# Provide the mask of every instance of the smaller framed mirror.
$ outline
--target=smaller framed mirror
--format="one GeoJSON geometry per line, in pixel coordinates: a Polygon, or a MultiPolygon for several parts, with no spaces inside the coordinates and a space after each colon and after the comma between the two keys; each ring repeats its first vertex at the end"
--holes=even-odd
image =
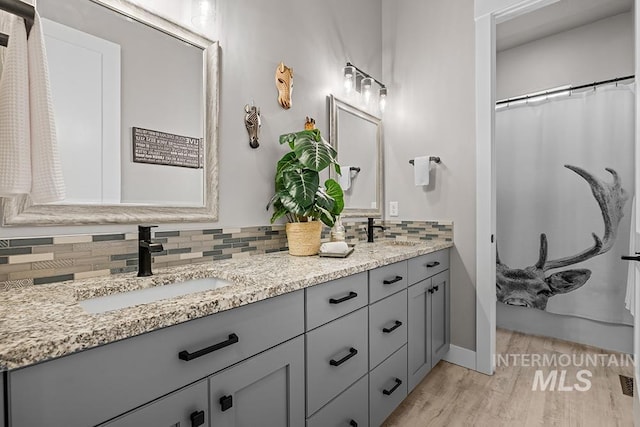
{"type": "Polygon", "coordinates": [[[330,142],[338,153],[338,161],[341,166],[342,177],[331,171],[331,177],[339,181],[344,191],[345,207],[341,217],[371,217],[378,218],[382,217],[384,204],[383,193],[384,186],[383,167],[383,144],[382,119],[334,96],[328,96],[330,117],[329,123],[330,129],[330,142]]]}

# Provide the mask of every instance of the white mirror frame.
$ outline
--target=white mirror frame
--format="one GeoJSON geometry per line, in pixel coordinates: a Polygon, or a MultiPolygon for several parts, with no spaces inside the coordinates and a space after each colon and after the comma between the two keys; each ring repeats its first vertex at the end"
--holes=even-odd
{"type": "Polygon", "coordinates": [[[217,150],[219,91],[219,77],[218,73],[219,55],[219,44],[125,0],[90,0],[144,24],[203,49],[203,72],[205,88],[204,110],[205,118],[204,135],[205,157],[204,180],[204,207],[173,207],[130,205],[34,205],[28,195],[2,199],[2,226],[84,225],[93,224],[196,222],[215,222],[218,218],[218,177],[217,150]]]}
{"type": "MultiPolygon", "coordinates": [[[[338,98],[333,95],[329,95],[329,115],[330,143],[338,153],[338,163],[340,162],[339,151],[339,145],[340,143],[338,134],[339,126],[339,121],[338,114],[340,110],[347,112],[373,124],[377,127],[376,138],[376,148],[375,153],[377,157],[376,186],[376,209],[356,208],[351,208],[345,207],[341,215],[342,218],[353,217],[363,217],[382,218],[384,209],[384,180],[383,133],[382,122],[381,118],[375,116],[354,106],[351,104],[338,98]]],[[[337,180],[338,178],[334,170],[330,170],[330,177],[337,180]]]]}

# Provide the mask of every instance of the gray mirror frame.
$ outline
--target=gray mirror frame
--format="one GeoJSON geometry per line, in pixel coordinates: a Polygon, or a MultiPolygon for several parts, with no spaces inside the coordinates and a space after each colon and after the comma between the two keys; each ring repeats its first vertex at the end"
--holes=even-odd
{"type": "MultiPolygon", "coordinates": [[[[338,162],[340,162],[339,151],[339,145],[340,143],[338,134],[339,124],[338,112],[342,110],[354,115],[377,126],[376,141],[377,168],[376,179],[376,209],[352,208],[345,207],[341,215],[342,218],[353,217],[363,217],[382,218],[384,211],[384,167],[383,130],[382,119],[367,112],[345,101],[338,98],[333,95],[329,95],[328,99],[329,105],[329,119],[330,141],[331,145],[338,151],[338,162]]],[[[334,170],[330,170],[330,177],[337,180],[337,175],[334,170]]]]}
{"type": "Polygon", "coordinates": [[[203,49],[204,68],[203,73],[205,84],[204,111],[205,115],[204,138],[205,149],[204,190],[204,207],[173,207],[129,205],[34,205],[28,195],[2,199],[2,226],[18,226],[77,225],[97,224],[195,222],[215,222],[218,218],[218,118],[219,96],[219,44],[172,22],[126,0],[89,0],[203,49]]]}

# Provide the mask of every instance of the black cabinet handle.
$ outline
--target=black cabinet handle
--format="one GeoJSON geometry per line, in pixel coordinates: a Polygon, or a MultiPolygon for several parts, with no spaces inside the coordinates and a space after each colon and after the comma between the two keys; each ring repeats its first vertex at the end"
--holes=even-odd
{"type": "Polygon", "coordinates": [[[191,426],[192,427],[198,427],[204,424],[205,422],[205,412],[203,411],[197,411],[190,414],[191,426]]]}
{"type": "Polygon", "coordinates": [[[621,259],[624,260],[636,261],[640,261],[640,256],[622,256],[621,259]]]}
{"type": "Polygon", "coordinates": [[[333,366],[339,366],[351,358],[355,356],[358,352],[355,348],[351,347],[349,351],[349,354],[343,358],[337,361],[333,359],[330,360],[330,365],[333,366]]]}
{"type": "Polygon", "coordinates": [[[339,304],[346,301],[357,297],[359,295],[355,292],[348,292],[350,293],[346,296],[342,298],[338,299],[331,298],[329,301],[331,304],[339,304]]]}
{"type": "Polygon", "coordinates": [[[397,282],[403,279],[403,277],[401,276],[397,276],[393,279],[387,280],[383,280],[383,284],[392,284],[397,282]]]}
{"type": "Polygon", "coordinates": [[[350,420],[349,425],[352,427],[358,427],[358,423],[354,420],[352,420],[354,419],[350,420]]]}
{"type": "Polygon", "coordinates": [[[221,406],[221,411],[223,412],[229,409],[233,406],[233,400],[231,395],[227,396],[222,396],[219,400],[219,402],[221,406]]]}
{"type": "Polygon", "coordinates": [[[402,380],[395,378],[395,383],[396,383],[392,388],[388,390],[384,389],[383,392],[384,395],[390,395],[402,384],[402,380]]]}
{"type": "Polygon", "coordinates": [[[215,344],[211,346],[197,351],[193,353],[189,353],[188,351],[184,350],[179,353],[179,359],[186,361],[189,361],[231,345],[237,343],[239,340],[238,336],[234,333],[233,333],[228,336],[228,339],[222,342],[215,344]]]}
{"type": "Polygon", "coordinates": [[[428,293],[432,294],[434,293],[434,289],[433,288],[429,288],[427,291],[428,291],[428,293]]]}
{"type": "Polygon", "coordinates": [[[428,268],[431,268],[436,267],[440,265],[440,262],[434,261],[436,262],[431,262],[426,264],[427,269],[428,268]]]}
{"type": "Polygon", "coordinates": [[[439,285],[437,285],[433,287],[434,292],[437,292],[439,289],[439,285]]]}
{"type": "Polygon", "coordinates": [[[402,326],[402,322],[397,320],[396,319],[394,326],[390,328],[383,328],[383,332],[386,333],[390,333],[401,326],[402,326]]]}

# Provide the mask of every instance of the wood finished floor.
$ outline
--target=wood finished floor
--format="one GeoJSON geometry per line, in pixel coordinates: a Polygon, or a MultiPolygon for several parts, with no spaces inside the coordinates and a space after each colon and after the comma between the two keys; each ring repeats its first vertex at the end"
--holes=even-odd
{"type": "MultiPolygon", "coordinates": [[[[633,426],[633,398],[622,394],[618,374],[633,376],[633,367],[585,367],[579,368],[567,367],[566,386],[576,383],[576,373],[581,369],[588,369],[593,373],[591,390],[585,391],[532,391],[532,385],[537,367],[498,367],[492,377],[442,361],[438,364],[385,422],[384,427],[488,426],[584,426],[588,427],[621,426],[633,426]]],[[[612,352],[583,345],[550,338],[532,336],[505,330],[497,330],[497,354],[576,354],[579,360],[581,354],[609,354],[612,352]]],[[[555,368],[544,367],[545,375],[555,368]]]]}

